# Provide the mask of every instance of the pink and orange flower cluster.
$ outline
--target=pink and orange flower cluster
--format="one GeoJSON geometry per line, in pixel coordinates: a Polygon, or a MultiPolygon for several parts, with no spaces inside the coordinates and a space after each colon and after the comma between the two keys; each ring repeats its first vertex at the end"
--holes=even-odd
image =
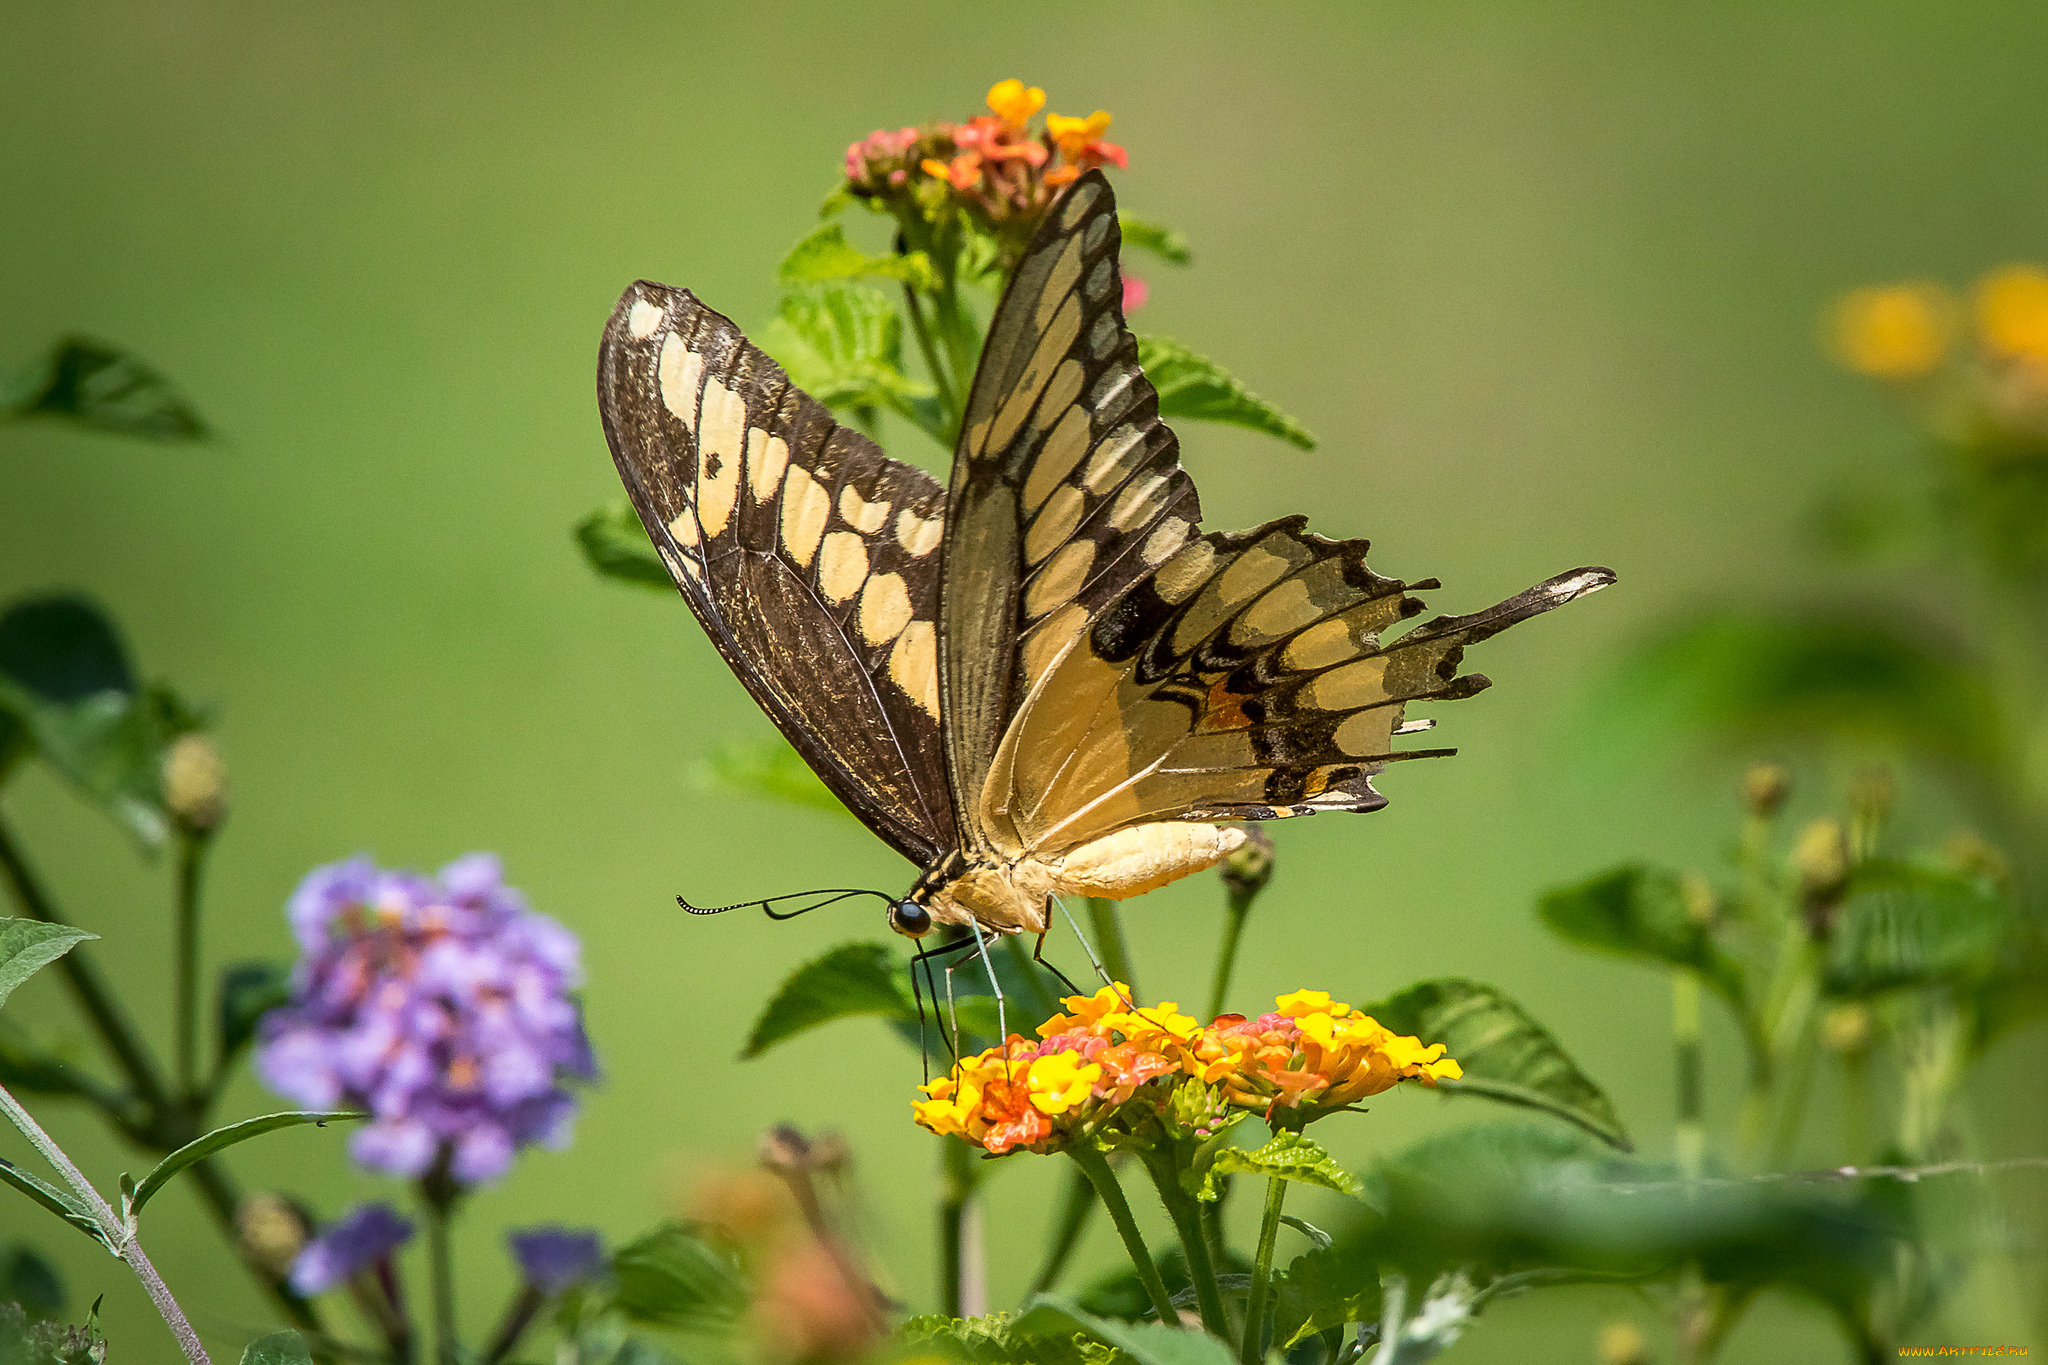
{"type": "Polygon", "coordinates": [[[1043,131],[1033,131],[1032,121],[1045,104],[1045,91],[1012,78],[993,85],[986,98],[989,111],[961,123],[939,122],[926,126],[877,131],[848,147],[845,164],[848,189],[857,197],[877,199],[933,193],[973,210],[993,224],[1033,221],[1057,189],[1097,166],[1128,167],[1127,151],[1103,137],[1113,120],[1101,109],[1084,118],[1047,113],[1043,131]]]}
{"type": "Polygon", "coordinates": [[[914,1105],[916,1122],[936,1134],[957,1136],[998,1156],[1013,1150],[1056,1151],[1117,1121],[1167,1114],[1177,1089],[1204,1086],[1223,1107],[1260,1113],[1270,1123],[1293,1128],[1411,1079],[1430,1086],[1462,1075],[1458,1062],[1444,1056],[1444,1046],[1397,1034],[1324,992],[1305,990],[1277,998],[1275,1011],[1254,1018],[1224,1014],[1205,1027],[1170,1002],[1138,1008],[1120,984],[1064,1000],[1067,1011],[1040,1025],[1038,1042],[1013,1034],[1001,1045],[960,1061],[948,1075],[922,1088],[930,1098],[914,1105]]]}

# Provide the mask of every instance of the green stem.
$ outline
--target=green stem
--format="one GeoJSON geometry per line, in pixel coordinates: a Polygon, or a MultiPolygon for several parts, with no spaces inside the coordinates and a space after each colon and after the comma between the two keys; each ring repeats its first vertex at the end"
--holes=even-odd
{"type": "Polygon", "coordinates": [[[952,389],[949,373],[942,363],[924,316],[922,305],[915,290],[907,282],[903,287],[906,304],[906,313],[910,320],[913,333],[936,388],[947,431],[956,440],[962,417],[960,401],[952,389]]]}
{"type": "Polygon", "coordinates": [[[1233,973],[1241,937],[1256,893],[1232,890],[1228,895],[1227,918],[1217,957],[1207,1018],[1213,1019],[1222,1013],[1233,973]]]}
{"type": "Polygon", "coordinates": [[[1697,1180],[1703,1172],[1705,1139],[1703,1118],[1704,1068],[1701,1010],[1701,986],[1698,976],[1682,969],[1673,974],[1673,1026],[1677,1096],[1677,1116],[1674,1134],[1674,1151],[1682,1179],[1697,1180]]]}
{"type": "Polygon", "coordinates": [[[1122,982],[1134,995],[1137,989],[1129,951],[1116,902],[1102,898],[1088,898],[1087,905],[1090,924],[1103,965],[1113,981],[1122,982]]]}
{"type": "Polygon", "coordinates": [[[1381,1344],[1373,1365],[1399,1365],[1401,1340],[1405,1327],[1408,1282],[1405,1275],[1395,1272],[1382,1274],[1382,1311],[1380,1320],[1381,1344]]]}
{"type": "Polygon", "coordinates": [[[963,1292],[963,1279],[968,1260],[966,1253],[967,1210],[978,1182],[979,1173],[970,1148],[964,1140],[941,1139],[942,1173],[939,1209],[940,1301],[942,1310],[948,1317],[960,1317],[966,1296],[963,1292]]]}
{"type": "Polygon", "coordinates": [[[446,1172],[444,1161],[420,1180],[420,1192],[427,1226],[437,1365],[457,1365],[460,1349],[458,1340],[450,1227],[455,1206],[461,1194],[460,1188],[446,1172]]]}
{"type": "Polygon", "coordinates": [[[200,879],[209,839],[205,832],[179,835],[177,879],[177,932],[175,999],[176,1027],[176,1083],[181,1102],[190,1108],[198,1105],[199,1049],[198,1036],[199,986],[200,879]]]}
{"type": "Polygon", "coordinates": [[[1257,1365],[1263,1358],[1263,1324],[1272,1264],[1288,1181],[1274,1175],[1269,1181],[1251,1285],[1247,1302],[1243,1337],[1240,1353],[1241,1365],[1257,1365]]]}
{"type": "Polygon", "coordinates": [[[1179,1185],[1175,1159],[1171,1152],[1148,1147],[1141,1154],[1159,1196],[1179,1235],[1203,1326],[1221,1340],[1229,1340],[1229,1319],[1217,1281],[1215,1268],[1193,1199],[1179,1185]]]}
{"type": "Polygon", "coordinates": [[[1123,1241],[1135,1269],[1162,1323],[1178,1325],[1178,1315],[1156,1265],[1144,1242],[1129,1205],[1114,1174],[1101,1152],[1083,1143],[1067,1150],[1086,1179],[1094,1188],[1123,1241]]]}

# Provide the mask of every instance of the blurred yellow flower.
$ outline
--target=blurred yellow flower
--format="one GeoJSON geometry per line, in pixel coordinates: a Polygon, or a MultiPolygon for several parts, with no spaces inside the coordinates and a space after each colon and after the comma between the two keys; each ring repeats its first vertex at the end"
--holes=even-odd
{"type": "Polygon", "coordinates": [[[1047,131],[1070,161],[1080,159],[1090,144],[1100,140],[1112,123],[1112,116],[1106,111],[1099,109],[1086,118],[1049,114],[1046,120],[1047,131]]]}
{"type": "Polygon", "coordinates": [[[1950,293],[1936,284],[1901,284],[1858,289],[1841,298],[1832,311],[1832,340],[1840,360],[1851,370],[1878,378],[1900,380],[1922,377],[1940,367],[1954,338],[1956,306],[1950,293]]]}
{"type": "Polygon", "coordinates": [[[986,101],[989,109],[1014,130],[1021,131],[1029,120],[1045,103],[1046,95],[1042,87],[1025,87],[1021,81],[1013,78],[997,82],[988,93],[986,101]]]}
{"type": "Polygon", "coordinates": [[[1987,352],[1998,358],[2027,359],[2048,364],[2048,273],[2034,265],[2012,265],[1987,275],[1978,283],[1975,293],[1976,317],[1981,343],[1987,352]]]}

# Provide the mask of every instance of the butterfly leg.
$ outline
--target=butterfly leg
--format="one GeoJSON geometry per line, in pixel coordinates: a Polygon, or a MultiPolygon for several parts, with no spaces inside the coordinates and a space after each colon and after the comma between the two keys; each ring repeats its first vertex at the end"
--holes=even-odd
{"type": "Polygon", "coordinates": [[[1132,1010],[1138,1008],[1124,989],[1112,979],[1087,938],[1083,933],[1060,897],[1054,895],[1053,900],[1077,938],[1100,980],[1118,993],[1132,1010]]]}
{"type": "Polygon", "coordinates": [[[1053,964],[1043,958],[1042,952],[1047,932],[1041,931],[1037,937],[1032,956],[1032,960],[1056,977],[1066,988],[1070,995],[1083,995],[1081,989],[1053,964]]]}
{"type": "MultiPolygon", "coordinates": [[[[939,993],[936,972],[931,959],[972,948],[972,940],[960,940],[937,944],[915,953],[911,959],[910,972],[912,980],[914,1001],[918,1013],[920,1050],[925,1069],[925,1082],[929,1083],[929,1057],[925,1049],[925,1029],[924,996],[929,992],[936,1010],[939,993]],[[922,983],[919,976],[920,967],[923,973],[922,983]]],[[[954,1014],[952,1035],[942,1034],[954,1062],[959,1060],[957,1014],[954,1014]]],[[[951,1004],[950,975],[948,981],[948,1000],[951,1004]]]]}
{"type": "Polygon", "coordinates": [[[1005,998],[994,970],[992,958],[988,950],[990,941],[985,939],[977,922],[969,917],[968,926],[975,939],[977,955],[982,960],[995,1001],[998,1015],[998,1040],[1007,1040],[1009,1033],[1007,1027],[1005,998]]]}

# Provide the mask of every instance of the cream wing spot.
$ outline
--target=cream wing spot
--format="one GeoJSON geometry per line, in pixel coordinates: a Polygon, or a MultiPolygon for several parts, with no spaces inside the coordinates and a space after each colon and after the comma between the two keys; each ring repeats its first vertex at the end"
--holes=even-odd
{"type": "Polygon", "coordinates": [[[1317,623],[1300,632],[1281,650],[1280,661],[1288,669],[1305,670],[1320,668],[1335,664],[1354,655],[1358,651],[1348,622],[1341,618],[1331,618],[1317,623]]]}
{"type": "Polygon", "coordinates": [[[1298,577],[1288,579],[1269,591],[1233,622],[1229,632],[1230,642],[1242,648],[1272,641],[1315,619],[1317,611],[1312,599],[1309,585],[1298,577]]]}
{"type": "Polygon", "coordinates": [[[1041,430],[1050,425],[1068,410],[1078,396],[1086,375],[1079,360],[1067,359],[1060,367],[1047,387],[1043,401],[1039,407],[1034,427],[1041,430]]]}
{"type": "Polygon", "coordinates": [[[663,321],[664,313],[660,307],[648,300],[642,299],[636,301],[629,310],[627,322],[628,336],[635,341],[643,341],[650,337],[663,321]]]}
{"type": "Polygon", "coordinates": [[[1290,567],[1288,560],[1260,545],[1254,545],[1243,552],[1219,577],[1218,588],[1226,602],[1234,604],[1247,600],[1270,586],[1287,573],[1290,567]]]}
{"type": "Polygon", "coordinates": [[[664,341],[658,363],[658,384],[664,406],[686,429],[694,430],[696,425],[698,388],[702,373],[702,357],[690,348],[678,333],[671,332],[664,341]]]}
{"type": "Polygon", "coordinates": [[[926,518],[907,508],[898,515],[895,530],[896,539],[906,552],[914,557],[922,557],[937,547],[942,537],[944,523],[942,518],[926,518]]]}
{"type": "Polygon", "coordinates": [[[1157,527],[1146,540],[1141,550],[1142,557],[1147,564],[1157,566],[1177,552],[1187,539],[1192,529],[1191,524],[1179,518],[1168,518],[1157,527]]]}
{"type": "Polygon", "coordinates": [[[1115,477],[1127,472],[1129,467],[1142,457],[1143,431],[1135,425],[1128,424],[1116,428],[1105,436],[1082,473],[1081,482],[1091,493],[1101,493],[1115,481],[1115,477]]]}
{"type": "Polygon", "coordinates": [[[756,504],[762,503],[773,497],[780,487],[789,459],[789,449],[783,437],[768,435],[759,428],[749,429],[748,438],[747,475],[750,494],[756,504]]]}
{"type": "Polygon", "coordinates": [[[1090,427],[1089,414],[1083,407],[1075,406],[1069,408],[1041,447],[1022,490],[1023,505],[1028,510],[1036,510],[1069,475],[1086,451],[1090,427]]]}
{"type": "Polygon", "coordinates": [[[1041,678],[1080,636],[1087,623],[1087,611],[1077,603],[1069,602],[1036,626],[1027,634],[1023,649],[1023,668],[1026,679],[1041,678]]]}
{"type": "Polygon", "coordinates": [[[1081,270],[1082,243],[1079,238],[1069,242],[1049,273],[1045,287],[1039,301],[1036,323],[1043,328],[1051,313],[1071,290],[1081,270]]]}
{"type": "Polygon", "coordinates": [[[880,532],[887,523],[891,504],[887,501],[867,501],[850,485],[842,488],[838,506],[841,518],[858,531],[871,535],[880,532]]]}
{"type": "Polygon", "coordinates": [[[1044,559],[1069,537],[1080,521],[1086,508],[1086,496],[1080,489],[1069,486],[1060,489],[1045,505],[1028,529],[1024,545],[1025,560],[1034,565],[1044,559]]]}
{"type": "Polygon", "coordinates": [[[830,493],[801,466],[793,465],[789,471],[781,512],[781,534],[785,551],[799,568],[808,568],[816,554],[830,511],[830,493]]]}
{"type": "Polygon", "coordinates": [[[700,542],[700,531],[695,513],[687,508],[667,524],[667,529],[677,544],[685,548],[695,548],[700,542]]]}
{"type": "Polygon", "coordinates": [[[1361,757],[1388,752],[1393,731],[1396,708],[1381,707],[1357,712],[1341,723],[1334,732],[1333,739],[1339,749],[1348,756],[1361,757]]]}
{"type": "Polygon", "coordinates": [[[1078,593],[1094,561],[1095,545],[1086,539],[1068,543],[1039,570],[1026,591],[1025,614],[1029,619],[1042,616],[1078,593]]]}
{"type": "Polygon", "coordinates": [[[905,579],[899,574],[885,573],[872,576],[862,590],[857,626],[863,639],[870,647],[877,647],[896,638],[914,615],[905,579]]]}
{"type": "Polygon", "coordinates": [[[869,562],[865,542],[858,533],[841,531],[825,535],[819,556],[818,579],[820,589],[833,603],[842,603],[852,598],[868,575],[869,562]]]}
{"type": "Polygon", "coordinates": [[[1099,192],[1092,184],[1069,192],[1068,198],[1062,208],[1061,229],[1070,232],[1094,205],[1099,192]]]}
{"type": "Polygon", "coordinates": [[[1169,478],[1168,474],[1158,474],[1147,480],[1127,487],[1112,506],[1109,516],[1110,525],[1119,530],[1130,530],[1148,521],[1163,505],[1168,490],[1169,478]]]}
{"type": "Polygon", "coordinates": [[[1191,598],[1211,576],[1217,556],[1213,545],[1207,541],[1195,540],[1158,570],[1153,579],[1154,590],[1169,604],[1177,605],[1191,598]]]}
{"type": "Polygon", "coordinates": [[[900,632],[888,663],[888,673],[893,682],[934,719],[939,717],[939,707],[935,626],[930,621],[913,621],[900,632]]]}
{"type": "Polygon", "coordinates": [[[1092,271],[1086,285],[1086,291],[1092,301],[1099,303],[1107,295],[1111,281],[1114,275],[1114,262],[1105,256],[1092,271]]]}
{"type": "Polygon", "coordinates": [[[697,491],[700,518],[707,534],[715,538],[725,530],[737,498],[745,440],[745,398],[715,378],[705,385],[700,422],[697,491]]]}
{"type": "Polygon", "coordinates": [[[1308,705],[1327,711],[1345,711],[1386,699],[1385,673],[1387,661],[1383,655],[1357,660],[1320,674],[1310,684],[1302,696],[1308,705]]]}

